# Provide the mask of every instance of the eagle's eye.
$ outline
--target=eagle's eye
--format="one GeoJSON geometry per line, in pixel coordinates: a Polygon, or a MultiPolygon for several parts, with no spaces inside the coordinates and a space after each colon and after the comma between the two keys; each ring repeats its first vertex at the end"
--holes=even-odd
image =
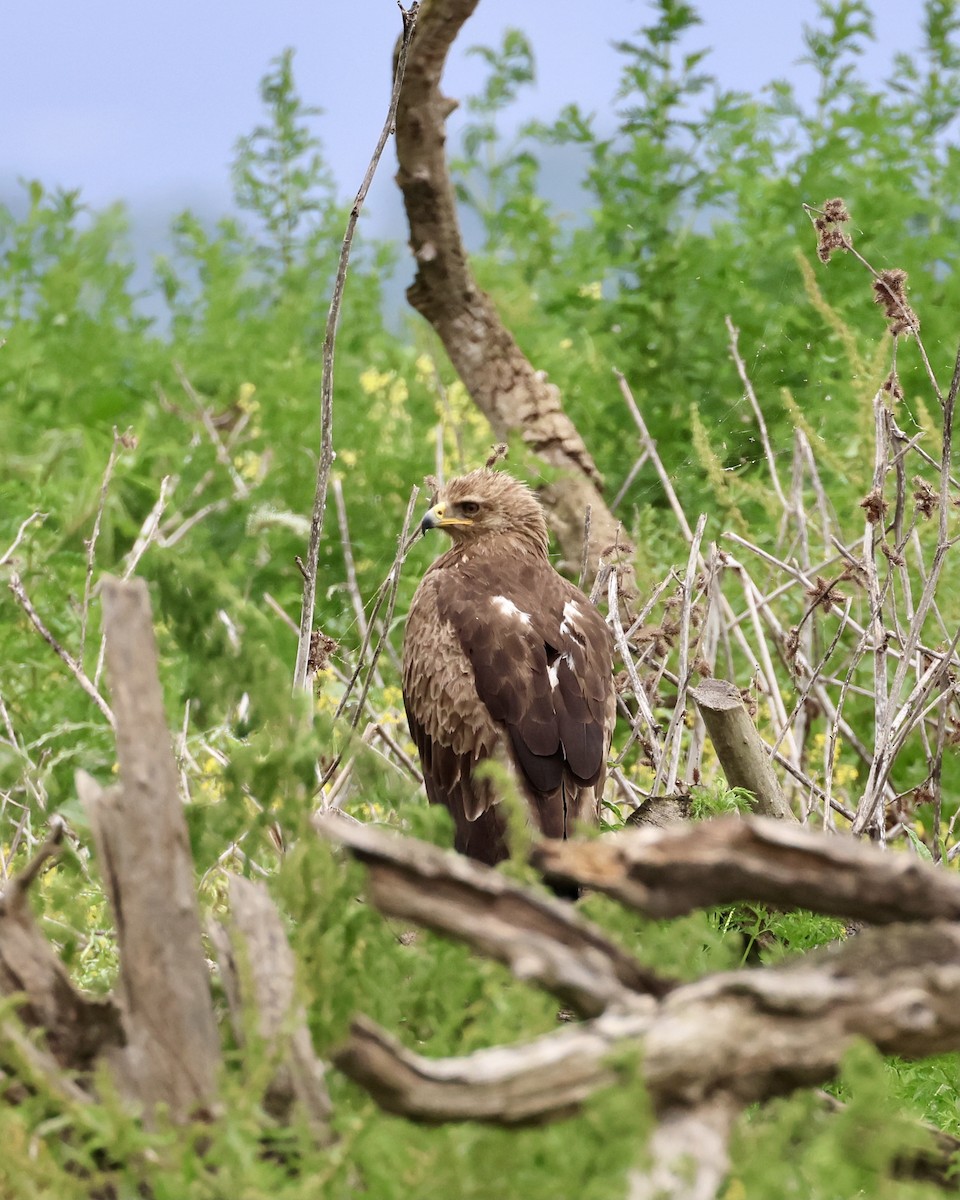
{"type": "Polygon", "coordinates": [[[461,503],[460,510],[465,517],[473,517],[477,515],[480,509],[479,503],[472,500],[466,500],[461,503]]]}

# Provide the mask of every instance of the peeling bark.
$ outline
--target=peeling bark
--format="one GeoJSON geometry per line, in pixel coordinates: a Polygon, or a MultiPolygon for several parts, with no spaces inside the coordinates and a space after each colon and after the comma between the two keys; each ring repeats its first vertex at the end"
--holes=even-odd
{"type": "Polygon", "coordinates": [[[532,366],[501,319],[491,299],[476,285],[462,240],[445,151],[445,120],[457,105],[440,93],[440,80],[449,49],[478,0],[433,0],[423,6],[409,55],[397,113],[396,134],[399,167],[397,181],[403,196],[418,273],[407,293],[410,304],[433,326],[472,398],[489,421],[498,439],[519,434],[526,446],[563,475],[541,491],[550,524],[567,562],[580,562],[585,510],[592,508],[589,560],[594,570],[600,552],[617,543],[629,553],[631,547],[602,498],[600,474],[581,437],[563,409],[559,390],[532,366]]]}

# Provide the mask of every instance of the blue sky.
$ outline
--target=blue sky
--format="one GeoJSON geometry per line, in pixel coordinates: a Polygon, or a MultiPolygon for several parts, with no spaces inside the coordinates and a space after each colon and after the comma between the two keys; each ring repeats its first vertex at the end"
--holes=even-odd
{"type": "MultiPolygon", "coordinates": [[[[221,213],[229,203],[229,165],[236,139],[260,120],[257,85],[270,59],[287,46],[295,47],[298,85],[304,99],[325,109],[318,128],[342,193],[352,193],[359,182],[387,108],[390,53],[401,24],[394,0],[170,0],[158,5],[131,4],[128,0],[7,0],[0,28],[0,199],[10,197],[16,177],[37,178],[48,186],[79,187],[86,202],[98,207],[122,198],[141,222],[162,222],[186,205],[207,213],[221,213]]],[[[482,68],[464,52],[470,44],[497,44],[505,27],[520,26],[531,37],[537,57],[538,84],[526,93],[517,117],[554,116],[562,104],[574,100],[605,119],[615,87],[619,60],[611,45],[651,19],[645,0],[481,0],[452,54],[445,82],[446,93],[459,97],[478,87],[482,68]]],[[[708,64],[726,86],[756,89],[772,77],[787,75],[802,82],[800,26],[816,17],[816,0],[700,0],[704,23],[690,44],[715,48],[708,64]]],[[[881,73],[895,50],[917,45],[921,5],[915,0],[874,0],[879,46],[868,62],[881,73]]],[[[393,207],[392,162],[389,151],[368,202],[373,212],[393,207]]]]}

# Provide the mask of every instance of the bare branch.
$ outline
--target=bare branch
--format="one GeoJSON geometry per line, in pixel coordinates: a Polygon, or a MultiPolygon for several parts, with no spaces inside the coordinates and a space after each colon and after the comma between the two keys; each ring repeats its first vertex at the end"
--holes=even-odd
{"type": "Polygon", "coordinates": [[[14,572],[9,581],[9,588],[40,635],[61,659],[73,675],[82,689],[93,701],[104,715],[111,727],[115,727],[115,719],[111,709],[95,685],[86,674],[81,665],[59,642],[47,628],[28,596],[18,573],[14,572]]]}
{"type": "Polygon", "coordinates": [[[884,854],[873,846],[800,828],[794,824],[755,816],[747,819],[725,818],[659,831],[646,829],[619,833],[589,842],[544,840],[535,845],[530,861],[548,878],[570,880],[601,891],[656,918],[679,916],[699,908],[745,901],[768,903],[782,908],[802,907],[818,913],[879,924],[960,919],[960,879],[907,854],[884,854]]]}
{"type": "Polygon", "coordinates": [[[734,326],[730,316],[726,315],[724,319],[728,333],[730,354],[733,359],[746,396],[749,401],[757,422],[772,484],[778,499],[785,512],[791,512],[792,508],[783,491],[776,468],[776,463],[763,414],[739,350],[739,330],[734,326]]]}
{"type": "Polygon", "coordinates": [[[24,520],[20,525],[15,539],[0,558],[0,566],[8,565],[23,539],[28,528],[35,522],[41,523],[46,520],[47,514],[36,511],[24,520]]]}
{"type": "Polygon", "coordinates": [[[184,369],[180,363],[174,363],[175,372],[180,383],[196,410],[215,452],[217,460],[224,468],[231,481],[235,498],[243,500],[250,496],[250,488],[237,471],[232,458],[214,424],[206,404],[193,386],[184,369]]]}
{"type": "Polygon", "coordinates": [[[107,463],[102,477],[97,509],[90,537],[84,541],[87,559],[85,580],[81,614],[80,648],[78,658],[82,662],[84,655],[94,572],[95,568],[96,547],[99,536],[109,488],[116,462],[121,450],[130,441],[130,433],[120,435],[116,427],[113,427],[113,441],[107,463]]]}
{"type": "Polygon", "coordinates": [[[319,833],[348,847],[350,853],[368,867],[371,898],[381,911],[462,940],[510,967],[519,978],[539,983],[583,1015],[595,1015],[612,1006],[635,1006],[641,996],[662,997],[675,983],[643,968],[566,903],[511,883],[502,873],[419,841],[381,832],[367,825],[353,825],[333,816],[314,819],[319,833]]]}
{"type": "Polygon", "coordinates": [[[388,139],[393,132],[409,48],[417,22],[419,4],[414,0],[409,10],[401,9],[403,28],[394,73],[393,89],[385,121],[362,182],[352,206],[342,244],[326,326],[322,352],[321,411],[321,443],[308,549],[304,569],[304,586],[297,655],[294,676],[294,689],[310,690],[309,660],[316,596],[316,578],[330,473],[334,459],[333,434],[333,375],[336,338],[353,237],[362,207],[388,139]]]}
{"type": "Polygon", "coordinates": [[[567,1027],[522,1046],[480,1050],[466,1057],[430,1060],[405,1050],[398,1041],[366,1018],[358,1017],[352,1022],[349,1042],[333,1057],[337,1068],[369,1091],[385,1110],[430,1124],[471,1119],[506,1126],[547,1120],[568,1115],[598,1090],[617,1082],[617,1071],[609,1059],[619,1040],[644,1033],[650,1019],[639,1014],[607,1014],[585,1024],[567,1027]]]}

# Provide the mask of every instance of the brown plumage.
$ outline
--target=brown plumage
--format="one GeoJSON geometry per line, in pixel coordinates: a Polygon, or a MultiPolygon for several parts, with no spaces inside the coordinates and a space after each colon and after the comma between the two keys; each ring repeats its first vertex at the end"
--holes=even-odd
{"type": "Polygon", "coordinates": [[[529,488],[504,473],[485,468],[449,481],[424,519],[422,529],[442,528],[455,543],[426,572],[413,599],[406,624],[403,653],[403,694],[409,726],[420,756],[429,801],[444,804],[455,818],[457,850],[492,865],[506,856],[505,823],[492,780],[476,778],[475,765],[492,757],[512,768],[535,824],[546,837],[567,837],[577,820],[597,818],[615,714],[611,634],[598,610],[581,591],[559,575],[549,562],[547,530],[541,506],[529,488]]]}

